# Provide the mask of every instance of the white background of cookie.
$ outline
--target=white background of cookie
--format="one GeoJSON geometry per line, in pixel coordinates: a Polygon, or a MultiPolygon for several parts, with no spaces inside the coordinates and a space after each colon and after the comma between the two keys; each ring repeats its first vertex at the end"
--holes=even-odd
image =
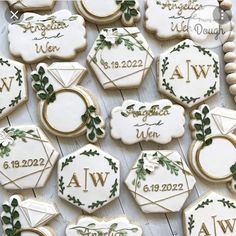
{"type": "MultiPolygon", "coordinates": [[[[111,138],[109,132],[109,114],[112,108],[120,105],[126,99],[134,99],[148,102],[164,97],[157,90],[156,67],[156,61],[152,67],[143,83],[139,89],[116,91],[105,91],[90,71],[81,84],[92,92],[97,99],[101,107],[102,115],[105,119],[107,124],[106,130],[107,134],[105,139],[100,141],[99,145],[105,151],[120,159],[121,167],[122,182],[126,177],[128,172],[138,157],[141,150],[165,149],[176,149],[187,161],[187,154],[189,146],[192,142],[189,130],[187,124],[185,135],[181,138],[174,140],[168,145],[159,145],[152,143],[141,143],[130,146],[125,145],[118,141],[111,138]]],[[[125,215],[142,226],[144,232],[144,236],[183,236],[182,217],[182,212],[167,214],[143,214],[123,183],[121,186],[121,196],[110,204],[95,212],[94,216],[111,218],[117,216],[125,215]]],[[[59,236],[64,235],[65,228],[68,223],[76,221],[78,217],[84,213],[81,210],[77,209],[57,196],[57,174],[55,168],[52,175],[44,188],[40,189],[34,189],[20,192],[26,197],[44,199],[56,203],[61,213],[51,224],[59,236]]],[[[40,124],[37,112],[37,100],[29,82],[29,93],[30,95],[28,104],[24,105],[8,117],[0,121],[0,127],[11,125],[34,124],[40,124]]],[[[222,106],[235,109],[235,104],[231,95],[229,94],[228,87],[224,79],[223,66],[223,58],[221,48],[214,50],[220,55],[221,65],[221,92],[208,101],[209,107],[222,106]]],[[[235,198],[227,189],[225,184],[210,184],[197,177],[197,184],[185,205],[185,207],[209,190],[213,190],[221,194],[235,198]]],[[[64,139],[48,134],[55,146],[62,156],[70,153],[87,144],[85,136],[74,139],[64,139]]],[[[138,26],[150,45],[156,57],[168,48],[178,42],[173,40],[160,42],[155,39],[151,34],[146,32],[143,26],[144,0],[139,0],[141,6],[142,20],[138,26]]],[[[0,55],[7,57],[12,58],[9,52],[7,36],[8,32],[8,23],[5,18],[5,13],[7,6],[6,2],[0,0],[0,55]]],[[[104,26],[98,26],[88,23],[86,25],[87,29],[88,47],[83,53],[80,53],[74,61],[78,61],[83,65],[87,67],[86,62],[87,55],[99,32],[104,26]]],[[[52,12],[62,9],[69,9],[71,12],[76,13],[73,2],[69,1],[58,1],[52,12]]],[[[14,192],[7,192],[1,188],[0,191],[0,200],[1,204],[8,196],[14,192]]],[[[28,73],[34,70],[36,65],[27,65],[28,73]]],[[[117,22],[106,27],[117,27],[121,24],[117,22]]],[[[232,11],[236,14],[236,3],[232,11]]],[[[189,118],[187,110],[186,115],[188,125],[189,118]]],[[[0,234],[2,233],[2,229],[0,225],[0,234]]]]}

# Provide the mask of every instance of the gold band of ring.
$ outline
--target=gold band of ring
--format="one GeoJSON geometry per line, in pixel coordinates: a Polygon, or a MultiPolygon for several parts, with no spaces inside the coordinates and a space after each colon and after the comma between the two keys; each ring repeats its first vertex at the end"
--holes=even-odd
{"type": "Polygon", "coordinates": [[[36,228],[24,228],[17,230],[15,234],[13,235],[17,235],[19,233],[26,232],[30,232],[35,233],[39,236],[47,236],[47,235],[38,229],[36,228]]]}

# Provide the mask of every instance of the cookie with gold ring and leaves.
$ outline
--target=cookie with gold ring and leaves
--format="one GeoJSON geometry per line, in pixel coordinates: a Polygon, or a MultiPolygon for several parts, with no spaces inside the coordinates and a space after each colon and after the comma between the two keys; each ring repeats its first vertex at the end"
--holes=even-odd
{"type": "Polygon", "coordinates": [[[204,104],[191,113],[191,128],[193,131],[192,135],[194,140],[189,150],[189,160],[192,167],[199,176],[210,182],[217,183],[226,183],[232,192],[236,193],[236,135],[232,133],[236,130],[236,112],[229,109],[217,107],[211,110],[209,109],[208,105],[204,104]]]}
{"type": "Polygon", "coordinates": [[[92,143],[96,142],[99,138],[103,138],[105,134],[104,128],[104,122],[99,113],[99,107],[96,101],[85,88],[78,85],[86,71],[86,69],[78,63],[74,62],[69,63],[54,63],[49,66],[46,64],[42,63],[37,66],[36,71],[33,71],[31,75],[32,81],[32,86],[36,93],[39,100],[39,108],[40,118],[45,128],[50,132],[58,136],[65,137],[72,137],[79,136],[85,133],[87,134],[87,139],[92,143]]]}

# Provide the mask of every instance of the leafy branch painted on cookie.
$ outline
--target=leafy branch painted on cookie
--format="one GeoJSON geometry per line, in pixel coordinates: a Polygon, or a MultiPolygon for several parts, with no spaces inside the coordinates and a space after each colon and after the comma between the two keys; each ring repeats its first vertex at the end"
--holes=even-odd
{"type": "Polygon", "coordinates": [[[160,157],[159,158],[159,162],[158,160],[159,164],[163,167],[166,167],[168,171],[169,170],[172,173],[170,174],[175,174],[177,177],[179,172],[179,167],[171,160],[169,159],[165,156],[159,152],[160,157]]]}
{"type": "Polygon", "coordinates": [[[62,175],[59,180],[59,191],[63,196],[65,188],[64,178],[62,175]]]}
{"type": "Polygon", "coordinates": [[[205,206],[207,206],[212,203],[213,203],[213,200],[208,199],[199,204],[198,205],[195,210],[197,210],[201,208],[205,208],[205,206]]]}
{"type": "Polygon", "coordinates": [[[18,209],[19,204],[17,199],[15,198],[13,198],[10,204],[4,204],[2,207],[5,214],[1,219],[6,228],[5,231],[5,235],[8,236],[19,236],[22,234],[16,232],[21,229],[21,224],[19,220],[19,215],[20,217],[17,207],[18,209]]]}
{"type": "Polygon", "coordinates": [[[192,215],[187,219],[189,220],[188,223],[188,229],[190,236],[192,232],[192,229],[193,231],[195,220],[194,222],[193,215],[192,215]]]}
{"type": "Polygon", "coordinates": [[[18,104],[21,99],[22,99],[21,95],[21,91],[19,91],[19,93],[13,100],[12,98],[10,105],[9,103],[9,107],[13,107],[18,104]]]}
{"type": "Polygon", "coordinates": [[[118,169],[117,164],[116,166],[116,162],[113,162],[112,159],[105,157],[104,157],[108,162],[114,172],[117,173],[118,169]]]}
{"type": "Polygon", "coordinates": [[[212,133],[210,126],[209,128],[210,122],[210,118],[208,117],[209,113],[209,109],[208,106],[204,105],[201,109],[202,110],[199,110],[194,113],[194,118],[199,122],[194,124],[194,127],[197,133],[196,134],[196,139],[199,141],[203,142],[204,145],[207,146],[211,144],[212,144],[212,139],[207,137],[212,133]]]}
{"type": "Polygon", "coordinates": [[[0,58],[0,65],[3,65],[1,66],[5,65],[10,66],[10,64],[8,60],[4,60],[3,58],[0,58]]]}
{"type": "Polygon", "coordinates": [[[110,189],[110,194],[109,198],[115,197],[116,195],[117,190],[118,192],[118,185],[119,187],[118,181],[116,178],[115,181],[113,185],[112,186],[111,191],[110,189]]]}
{"type": "Polygon", "coordinates": [[[169,63],[168,58],[169,57],[165,57],[163,60],[162,67],[161,65],[162,69],[161,67],[162,76],[164,76],[165,73],[168,68],[169,63]]]}
{"type": "Polygon", "coordinates": [[[203,55],[207,55],[211,57],[212,57],[212,55],[210,51],[198,45],[193,45],[194,47],[198,49],[198,51],[203,53],[203,55]]]}
{"type": "Polygon", "coordinates": [[[55,94],[53,85],[49,83],[49,79],[48,78],[45,74],[45,69],[41,66],[40,66],[37,72],[36,72],[31,75],[32,81],[32,85],[36,92],[37,92],[37,96],[42,100],[47,102],[48,103],[52,103],[56,100],[56,96],[55,94]]]}
{"type": "Polygon", "coordinates": [[[103,206],[105,202],[106,204],[107,200],[101,201],[98,200],[98,201],[92,203],[87,207],[89,208],[93,209],[92,210],[99,207],[99,206],[103,206]]]}
{"type": "Polygon", "coordinates": [[[0,114],[2,114],[2,112],[7,108],[5,107],[4,107],[0,109],[0,114]]]}
{"type": "Polygon", "coordinates": [[[216,87],[216,81],[213,86],[210,86],[210,87],[206,93],[205,92],[204,97],[209,97],[210,95],[215,93],[216,87]]]}
{"type": "Polygon", "coordinates": [[[68,196],[68,201],[71,201],[72,203],[77,205],[78,206],[84,206],[84,205],[80,200],[75,198],[74,196],[68,195],[67,198],[68,196]]]}
{"type": "MultiPolygon", "coordinates": [[[[230,167],[230,170],[232,174],[233,179],[236,181],[236,163],[230,167]]],[[[236,189],[236,185],[234,185],[235,190],[236,189]]]]}
{"type": "Polygon", "coordinates": [[[166,89],[168,91],[173,95],[176,96],[175,92],[174,91],[172,86],[170,86],[170,83],[167,83],[166,79],[163,79],[162,87],[163,85],[166,89]]]}
{"type": "Polygon", "coordinates": [[[186,48],[187,48],[191,47],[185,42],[183,42],[183,43],[178,45],[177,47],[173,48],[171,52],[169,53],[178,52],[186,48]]]}
{"type": "Polygon", "coordinates": [[[224,207],[230,208],[234,208],[235,210],[236,207],[234,203],[229,201],[230,200],[227,200],[224,198],[217,201],[222,203],[224,207]]]}
{"type": "Polygon", "coordinates": [[[103,128],[103,123],[101,119],[101,117],[96,114],[96,108],[93,106],[89,106],[91,107],[88,107],[86,112],[81,117],[84,124],[86,125],[87,129],[87,137],[90,142],[95,142],[99,139],[97,138],[101,138],[105,135],[105,131],[103,128]]]}
{"type": "Polygon", "coordinates": [[[116,0],[116,3],[119,4],[120,4],[120,9],[123,13],[124,17],[126,21],[130,21],[132,17],[138,16],[139,13],[136,7],[135,7],[136,5],[136,1],[134,0],[116,0]]]}
{"type": "Polygon", "coordinates": [[[61,171],[63,171],[63,169],[71,163],[72,163],[75,158],[75,156],[71,156],[67,158],[66,158],[64,162],[62,162],[61,171]]]}
{"type": "Polygon", "coordinates": [[[89,157],[89,156],[93,156],[97,155],[98,157],[99,153],[97,150],[92,151],[94,150],[90,149],[91,150],[87,151],[86,150],[79,155],[85,155],[89,157]]]}
{"type": "Polygon", "coordinates": [[[15,75],[17,76],[16,81],[18,82],[18,86],[21,86],[23,82],[22,77],[22,71],[16,67],[14,67],[16,71],[15,75]]]}
{"type": "Polygon", "coordinates": [[[199,97],[195,97],[197,98],[185,96],[180,96],[180,98],[182,102],[186,102],[188,104],[192,103],[190,102],[194,103],[201,98],[199,97]]]}
{"type": "Polygon", "coordinates": [[[214,70],[213,71],[215,75],[215,77],[216,79],[219,75],[219,62],[213,58],[214,63],[213,66],[214,70]]]}

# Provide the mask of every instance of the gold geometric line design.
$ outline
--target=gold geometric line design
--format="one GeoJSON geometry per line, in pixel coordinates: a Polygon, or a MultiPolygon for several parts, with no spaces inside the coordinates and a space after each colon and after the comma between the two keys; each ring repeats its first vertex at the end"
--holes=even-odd
{"type": "MultiPolygon", "coordinates": [[[[152,204],[156,205],[162,208],[171,212],[173,212],[173,211],[161,205],[156,202],[154,202],[146,197],[142,195],[137,192],[133,191],[134,190],[129,189],[131,193],[135,194],[133,195],[138,195],[139,196],[150,202],[151,203],[147,203],[149,204],[147,205],[152,204]]],[[[140,204],[139,206],[141,206],[140,204]]]]}
{"type": "Polygon", "coordinates": [[[186,175],[186,171],[184,167],[184,164],[181,158],[180,157],[180,161],[183,167],[184,178],[185,178],[186,183],[188,191],[188,196],[189,196],[191,191],[190,190],[187,176],[186,175]]]}
{"type": "Polygon", "coordinates": [[[5,178],[9,180],[10,182],[5,183],[7,184],[2,184],[1,186],[5,186],[5,185],[12,182],[17,188],[21,189],[22,188],[18,185],[11,179],[1,171],[0,170],[0,174],[2,174],[5,178]]]}

